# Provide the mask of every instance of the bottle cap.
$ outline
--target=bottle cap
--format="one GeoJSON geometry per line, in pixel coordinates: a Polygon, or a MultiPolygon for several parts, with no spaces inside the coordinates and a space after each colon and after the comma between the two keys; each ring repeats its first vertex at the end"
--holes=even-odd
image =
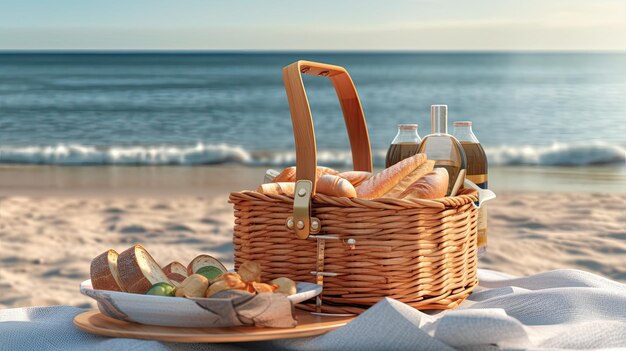
{"type": "Polygon", "coordinates": [[[398,124],[398,129],[403,130],[417,130],[418,128],[418,124],[398,124]]]}
{"type": "Polygon", "coordinates": [[[431,105],[431,115],[432,133],[447,133],[447,105],[431,105]]]}
{"type": "Polygon", "coordinates": [[[472,122],[470,121],[455,121],[454,123],[453,121],[453,126],[458,127],[468,126],[472,126],[472,122]]]}

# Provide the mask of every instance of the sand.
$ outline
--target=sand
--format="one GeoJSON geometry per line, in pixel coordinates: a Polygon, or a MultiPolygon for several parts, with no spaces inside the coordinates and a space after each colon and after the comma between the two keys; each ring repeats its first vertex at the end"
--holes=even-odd
{"type": "Polygon", "coordinates": [[[517,275],[526,275],[548,270],[563,268],[576,268],[592,272],[619,281],[626,282],[626,195],[572,193],[503,193],[489,206],[489,234],[488,253],[481,261],[480,267],[498,270],[517,275]]]}
{"type": "MultiPolygon", "coordinates": [[[[199,253],[208,253],[216,256],[230,268],[233,262],[232,227],[232,208],[227,202],[228,191],[248,186],[257,178],[239,175],[236,181],[219,183],[208,188],[176,189],[172,192],[128,193],[123,187],[99,189],[95,191],[74,191],[75,187],[42,190],[21,194],[14,189],[0,188],[0,308],[64,304],[85,307],[95,307],[91,300],[78,293],[78,284],[89,277],[89,263],[92,258],[111,247],[120,251],[136,243],[142,243],[162,265],[177,259],[185,264],[199,253]]],[[[489,208],[489,247],[487,256],[481,260],[480,267],[521,275],[561,268],[578,268],[626,283],[626,195],[616,195],[585,193],[527,193],[501,192],[489,208]]]]}
{"type": "Polygon", "coordinates": [[[12,197],[0,199],[0,307],[67,304],[86,307],[91,305],[89,300],[79,294],[77,289],[81,281],[89,278],[89,264],[92,258],[111,247],[119,252],[137,243],[142,243],[163,266],[176,259],[186,264],[199,253],[210,253],[232,268],[232,211],[223,196],[214,198],[191,197],[173,198],[96,198],[46,197],[42,198],[12,197]]]}

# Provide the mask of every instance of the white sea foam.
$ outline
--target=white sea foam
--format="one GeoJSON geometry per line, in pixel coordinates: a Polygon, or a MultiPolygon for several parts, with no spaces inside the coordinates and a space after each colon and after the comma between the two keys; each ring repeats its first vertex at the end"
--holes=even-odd
{"type": "MultiPolygon", "coordinates": [[[[25,164],[94,165],[194,165],[232,163],[261,166],[283,166],[295,164],[296,155],[294,151],[263,152],[246,150],[241,146],[222,144],[197,143],[196,145],[184,146],[157,145],[149,146],[116,146],[100,147],[77,144],[63,144],[36,146],[20,146],[0,145],[0,163],[25,164]]],[[[549,146],[503,146],[487,148],[490,165],[578,166],[600,164],[626,164],[626,147],[598,142],[572,144],[556,143],[549,146]]],[[[333,167],[346,167],[352,164],[351,154],[347,151],[318,151],[318,163],[333,167]]],[[[385,150],[378,150],[373,153],[374,166],[384,167],[385,150]]]]}
{"type": "Polygon", "coordinates": [[[530,165],[553,166],[578,166],[600,164],[626,164],[626,148],[616,145],[600,142],[588,142],[586,143],[575,143],[571,144],[561,143],[555,143],[549,146],[503,146],[492,148],[486,150],[490,164],[495,165],[530,165]]]}
{"type": "Polygon", "coordinates": [[[46,146],[0,146],[0,163],[35,164],[86,165],[178,165],[213,164],[232,162],[245,164],[250,163],[250,154],[241,147],[222,144],[207,144],[199,143],[194,146],[121,146],[99,147],[76,144],[61,144],[46,146]]]}

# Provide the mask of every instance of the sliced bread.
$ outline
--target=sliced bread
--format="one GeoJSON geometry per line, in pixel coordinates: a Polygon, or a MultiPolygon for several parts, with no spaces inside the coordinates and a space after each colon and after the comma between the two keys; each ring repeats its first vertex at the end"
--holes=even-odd
{"type": "Polygon", "coordinates": [[[172,283],[151,255],[140,245],[136,245],[121,253],[118,258],[118,270],[121,284],[123,289],[128,292],[133,293],[145,294],[154,284],[161,282],[172,284],[172,283]]]}
{"type": "Polygon", "coordinates": [[[118,272],[118,253],[114,250],[110,249],[99,255],[91,261],[90,271],[90,275],[93,288],[100,290],[123,291],[118,272]]]}
{"type": "Polygon", "coordinates": [[[188,275],[186,267],[182,263],[174,261],[163,267],[163,271],[170,280],[182,283],[188,275]]]}
{"type": "Polygon", "coordinates": [[[227,271],[226,267],[218,260],[211,256],[206,254],[203,254],[196,257],[191,261],[187,267],[187,275],[191,275],[198,272],[201,268],[209,266],[215,267],[224,273],[228,272],[227,271]]]}

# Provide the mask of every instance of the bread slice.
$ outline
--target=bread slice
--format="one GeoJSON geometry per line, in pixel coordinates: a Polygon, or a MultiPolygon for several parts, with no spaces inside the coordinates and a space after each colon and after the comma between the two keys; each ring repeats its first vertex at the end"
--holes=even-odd
{"type": "Polygon", "coordinates": [[[120,280],[123,289],[128,292],[133,293],[145,294],[149,290],[152,285],[161,282],[172,284],[161,268],[148,252],[140,245],[135,245],[120,254],[117,261],[120,280]]]}
{"type": "Polygon", "coordinates": [[[110,249],[99,255],[91,261],[90,270],[90,275],[93,288],[99,290],[124,291],[120,282],[118,271],[118,253],[114,250],[110,249]]]}
{"type": "Polygon", "coordinates": [[[421,153],[407,158],[380,172],[361,184],[356,189],[358,198],[367,199],[373,199],[382,197],[405,177],[426,161],[426,154],[421,153]]]}
{"type": "Polygon", "coordinates": [[[346,171],[348,172],[343,172],[338,174],[338,176],[347,180],[355,187],[357,187],[364,182],[372,177],[372,173],[371,172],[361,171],[346,171]]]}
{"type": "Polygon", "coordinates": [[[435,170],[427,174],[409,186],[399,197],[407,200],[418,199],[435,199],[445,197],[447,192],[449,181],[449,175],[446,169],[442,168],[436,168],[435,170]]]}
{"type": "Polygon", "coordinates": [[[228,271],[224,265],[218,260],[211,256],[206,254],[203,254],[196,257],[191,261],[187,267],[187,275],[191,275],[197,272],[200,268],[208,266],[212,266],[218,268],[224,273],[228,271]]]}
{"type": "Polygon", "coordinates": [[[187,272],[187,268],[181,263],[176,261],[174,261],[163,267],[163,271],[166,275],[171,281],[176,282],[182,283],[187,276],[188,276],[187,272]]]}
{"type": "Polygon", "coordinates": [[[386,193],[382,197],[399,198],[400,194],[406,190],[409,186],[425,175],[433,171],[435,164],[435,160],[428,160],[418,167],[405,177],[386,193]]]}

